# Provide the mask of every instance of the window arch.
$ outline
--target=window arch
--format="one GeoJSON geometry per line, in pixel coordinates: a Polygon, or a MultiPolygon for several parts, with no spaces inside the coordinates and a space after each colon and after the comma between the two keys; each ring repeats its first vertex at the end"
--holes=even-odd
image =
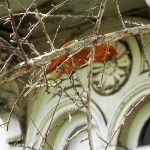
{"type": "MultiPolygon", "coordinates": [[[[149,87],[150,83],[148,81],[146,82],[136,86],[135,88],[131,90],[125,95],[120,103],[117,108],[113,115],[112,120],[109,121],[108,128],[107,139],[108,137],[108,140],[116,128],[117,129],[120,124],[123,120],[126,114],[133,108],[133,110],[130,114],[130,115],[125,118],[125,121],[122,127],[120,128],[119,129],[115,135],[115,137],[111,142],[111,146],[115,146],[117,148],[123,148],[129,150],[138,150],[136,149],[142,150],[146,150],[144,149],[140,149],[144,147],[142,146],[140,146],[139,143],[139,138],[143,128],[146,122],[150,117],[150,95],[148,96],[145,95],[147,95],[149,91],[149,87]],[[137,106],[134,109],[133,107],[141,100],[141,103],[137,106]]],[[[144,146],[145,149],[148,146],[144,146]]]]}
{"type": "Polygon", "coordinates": [[[150,145],[150,117],[145,123],[141,131],[138,142],[138,146],[143,146],[150,145]]]}
{"type": "Polygon", "coordinates": [[[139,106],[135,108],[131,115],[127,118],[124,125],[121,129],[119,135],[117,145],[122,147],[126,147],[126,149],[135,150],[145,150],[150,149],[150,110],[150,96],[149,96],[145,98],[144,102],[139,105],[139,106]]]}
{"type": "MultiPolygon", "coordinates": [[[[85,109],[81,109],[77,111],[76,111],[72,114],[70,114],[71,118],[71,121],[69,121],[69,117],[67,120],[64,120],[72,108],[74,108],[74,104],[70,101],[64,98],[61,102],[55,114],[55,117],[53,121],[53,125],[52,126],[58,125],[58,127],[53,129],[47,137],[47,142],[48,140],[49,145],[46,144],[44,146],[43,150],[47,150],[50,149],[49,146],[53,147],[53,149],[60,150],[65,143],[67,139],[73,135],[73,133],[77,132],[81,129],[86,126],[86,114],[85,109]]],[[[51,120],[52,115],[54,111],[55,105],[51,105],[56,103],[57,97],[53,97],[53,98],[50,102],[48,96],[51,96],[44,93],[36,102],[37,102],[37,106],[35,107],[36,112],[38,110],[38,113],[45,113],[43,116],[45,117],[39,117],[41,116],[37,115],[36,116],[37,112],[32,115],[33,120],[36,125],[36,126],[40,131],[42,135],[44,135],[49,125],[49,121],[51,120]],[[42,109],[36,109],[39,105],[43,108],[44,108],[43,112],[42,109]],[[43,99],[49,102],[42,102],[41,99],[43,99]],[[51,106],[51,109],[46,109],[46,108],[50,108],[51,106]],[[40,101],[42,104],[39,103],[40,101]],[[36,115],[35,117],[33,116],[36,115]]],[[[101,145],[102,147],[101,141],[98,136],[103,137],[106,129],[106,124],[105,119],[100,109],[96,104],[92,102],[91,104],[92,122],[92,126],[94,141],[94,145],[98,150],[101,145]]],[[[26,139],[26,145],[30,146],[31,144],[31,147],[38,138],[37,144],[36,142],[35,147],[35,148],[39,149],[42,139],[40,134],[37,135],[37,131],[32,122],[31,121],[30,127],[27,133],[28,142],[26,139]],[[32,133],[32,137],[30,136],[32,133]],[[31,138],[29,141],[29,137],[31,138]]],[[[77,139],[75,138],[66,148],[66,150],[70,150],[70,149],[74,150],[73,147],[74,146],[79,144],[80,140],[78,140],[78,138],[82,139],[83,141],[87,136],[86,132],[87,131],[83,132],[77,136],[77,139]]],[[[88,140],[84,140],[86,141],[82,143],[82,146],[88,150],[87,147],[90,144],[87,144],[88,140]]]]}
{"type": "MultiPolygon", "coordinates": [[[[147,145],[148,146],[150,150],[150,140],[148,143],[147,139],[148,135],[150,132],[150,121],[149,123],[150,119],[149,120],[150,116],[150,103],[149,99],[150,101],[150,96],[148,96],[145,100],[145,102],[139,106],[137,113],[134,118],[133,122],[132,122],[128,136],[128,147],[134,149],[141,149],[142,147],[142,150],[147,149],[147,145]],[[149,131],[149,133],[145,132],[148,131],[149,131]]],[[[149,141],[150,139],[150,134],[149,136],[149,141]]]]}

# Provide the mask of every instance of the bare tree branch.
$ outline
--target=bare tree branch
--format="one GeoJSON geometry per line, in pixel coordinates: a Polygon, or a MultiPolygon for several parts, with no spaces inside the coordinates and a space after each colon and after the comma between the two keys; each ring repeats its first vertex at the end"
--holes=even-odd
{"type": "Polygon", "coordinates": [[[6,0],[7,4],[10,17],[10,19],[12,26],[13,32],[13,36],[14,36],[20,50],[22,57],[23,57],[26,64],[28,63],[28,59],[26,54],[25,53],[23,49],[22,44],[20,41],[19,36],[17,32],[17,28],[14,20],[13,11],[11,9],[9,0],[6,0]]]}
{"type": "Polygon", "coordinates": [[[86,39],[82,40],[80,40],[64,48],[56,49],[55,52],[46,53],[46,54],[33,58],[28,61],[28,65],[24,62],[21,63],[16,66],[10,70],[4,73],[0,74],[0,85],[7,83],[32,71],[38,68],[39,67],[43,66],[61,56],[69,53],[74,53],[86,47],[92,47],[94,42],[95,47],[97,45],[105,44],[103,43],[108,43],[116,41],[120,39],[126,38],[132,36],[149,34],[150,32],[150,24],[146,24],[148,25],[137,26],[139,27],[128,28],[107,34],[96,36],[87,37],[86,39]]]}
{"type": "Polygon", "coordinates": [[[95,33],[97,36],[100,28],[102,18],[105,10],[105,5],[106,7],[107,0],[103,0],[100,5],[99,12],[97,16],[97,19],[95,27],[95,33]]]}
{"type": "Polygon", "coordinates": [[[122,15],[120,11],[119,5],[117,0],[114,0],[114,1],[116,8],[118,16],[119,19],[124,29],[126,28],[126,27],[123,20],[122,15]]]}
{"type": "MultiPolygon", "coordinates": [[[[49,36],[44,23],[40,16],[37,8],[35,10],[37,14],[37,18],[41,25],[46,38],[47,38],[48,41],[47,42],[49,45],[51,50],[54,51],[55,49],[55,48],[52,41],[51,42],[50,36],[49,36]]],[[[36,5],[35,6],[36,8],[36,5]]]]}
{"type": "Polygon", "coordinates": [[[103,86],[103,82],[104,74],[106,63],[106,58],[109,52],[109,44],[107,44],[107,47],[106,52],[104,57],[104,61],[102,69],[99,74],[100,78],[99,84],[97,86],[98,88],[103,86]]]}
{"type": "Polygon", "coordinates": [[[92,121],[91,106],[90,108],[91,102],[91,93],[92,89],[91,91],[92,86],[92,82],[93,72],[92,74],[93,70],[93,64],[94,58],[95,48],[93,47],[91,51],[90,57],[89,60],[89,65],[90,69],[89,67],[88,82],[88,88],[87,97],[87,101],[85,105],[87,118],[87,128],[88,138],[89,142],[90,150],[94,150],[92,139],[92,121]]]}
{"type": "MultiPolygon", "coordinates": [[[[83,18],[84,19],[95,19],[98,17],[93,15],[91,16],[85,15],[81,15],[77,14],[79,15],[64,14],[63,15],[61,14],[57,15],[59,14],[54,14],[50,15],[52,14],[47,14],[47,18],[51,18],[49,19],[54,18],[61,18],[62,20],[62,18],[66,19],[70,18],[79,19],[83,18]]],[[[22,16],[22,18],[20,20],[21,22],[23,17],[24,18],[26,16],[35,16],[36,18],[37,13],[35,12],[28,11],[29,7],[26,11],[27,12],[14,13],[13,16],[16,17],[22,16]]],[[[39,11],[39,15],[42,17],[45,17],[45,14],[44,14],[40,12],[39,11]]],[[[5,19],[9,16],[5,16],[3,17],[1,18],[5,20],[5,19]]],[[[19,23],[20,25],[20,22],[19,23]]]]}
{"type": "MultiPolygon", "coordinates": [[[[25,10],[27,11],[23,13],[22,18],[20,18],[20,21],[17,27],[17,31],[18,30],[23,20],[28,13],[28,12],[33,6],[36,1],[37,0],[33,0],[33,1],[30,6],[25,10]]],[[[15,14],[14,15],[15,17],[15,14]]]]}
{"type": "MultiPolygon", "coordinates": [[[[31,119],[31,120],[33,124],[37,130],[38,132],[42,137],[44,140],[44,137],[34,122],[32,118],[31,119]]],[[[46,139],[45,142],[51,150],[53,150],[53,149],[47,141],[46,139]]]]}
{"type": "Polygon", "coordinates": [[[68,81],[68,79],[65,83],[65,84],[62,91],[61,92],[58,100],[56,105],[52,114],[52,116],[49,122],[49,124],[44,137],[42,140],[42,142],[40,144],[40,149],[38,150],[42,150],[43,145],[44,145],[48,135],[50,134],[52,124],[54,120],[54,117],[60,103],[65,87],[66,88],[68,81]]]}
{"type": "MultiPolygon", "coordinates": [[[[70,1],[73,1],[71,0],[66,0],[61,3],[53,7],[48,13],[44,15],[41,19],[42,20],[46,19],[48,16],[49,15],[56,11],[56,10],[60,8],[70,1]]],[[[37,26],[40,22],[39,20],[32,28],[23,40],[22,43],[28,38],[30,37],[33,32],[33,31],[37,26]]]]}
{"type": "Polygon", "coordinates": [[[0,70],[0,75],[2,72],[6,67],[9,62],[13,56],[13,55],[12,53],[6,61],[2,68],[0,70]]]}
{"type": "Polygon", "coordinates": [[[65,149],[70,142],[82,132],[86,130],[87,128],[88,127],[83,127],[83,128],[74,134],[74,135],[67,139],[66,143],[63,145],[62,150],[66,150],[65,149]]]}

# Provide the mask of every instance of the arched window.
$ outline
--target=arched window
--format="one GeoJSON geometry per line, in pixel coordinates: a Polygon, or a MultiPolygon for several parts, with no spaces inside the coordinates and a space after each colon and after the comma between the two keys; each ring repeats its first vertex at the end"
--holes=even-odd
{"type": "Polygon", "coordinates": [[[139,137],[138,146],[144,146],[149,145],[150,147],[150,118],[149,118],[144,125],[142,129],[139,137]]]}

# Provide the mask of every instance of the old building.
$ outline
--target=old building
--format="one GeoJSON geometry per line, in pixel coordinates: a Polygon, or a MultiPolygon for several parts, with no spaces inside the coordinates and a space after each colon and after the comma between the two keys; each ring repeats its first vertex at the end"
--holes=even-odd
{"type": "MultiPolygon", "coordinates": [[[[150,150],[150,96],[144,96],[149,93],[150,85],[149,71],[147,65],[144,60],[143,52],[137,37],[130,37],[113,43],[116,47],[118,51],[117,57],[107,62],[105,68],[102,88],[97,87],[100,78],[99,73],[103,67],[102,63],[94,64],[93,75],[91,103],[92,121],[92,134],[94,150],[104,150],[108,143],[105,143],[110,141],[107,150],[150,150]],[[136,107],[139,101],[141,103],[136,107]],[[114,137],[110,140],[113,135],[114,137]]],[[[8,131],[0,127],[0,150],[15,150],[30,149],[39,149],[44,136],[52,119],[52,130],[47,137],[47,143],[42,150],[48,150],[52,148],[55,150],[61,150],[66,140],[81,129],[86,126],[86,110],[82,108],[72,114],[70,113],[76,104],[63,94],[60,99],[60,88],[50,87],[50,93],[45,92],[45,87],[41,87],[39,91],[33,90],[27,97],[22,97],[16,105],[10,120],[8,131]],[[20,142],[22,146],[13,146],[19,139],[20,142]],[[22,135],[24,139],[20,140],[22,135]],[[67,115],[69,119],[65,119],[67,115]]],[[[73,39],[82,39],[92,34],[95,21],[93,18],[73,18],[66,19],[61,17],[53,18],[45,20],[46,27],[50,37],[54,38],[58,28],[58,34],[56,37],[54,44],[56,48],[60,48],[64,43],[73,39]]],[[[124,1],[119,0],[120,9],[125,22],[128,27],[137,26],[150,23],[150,0],[140,0],[124,1]]],[[[18,96],[23,91],[24,84],[17,79],[0,87],[0,125],[8,120],[9,116],[18,96]]],[[[76,81],[73,84],[68,80],[67,84],[62,83],[61,85],[69,96],[79,100],[81,95],[86,101],[87,77],[89,68],[85,67],[76,72],[74,76],[79,78],[80,82],[76,81]]],[[[90,14],[90,8],[96,3],[96,0],[72,0],[55,12],[59,15],[86,15],[90,14]]],[[[122,26],[118,18],[114,3],[109,0],[107,3],[100,30],[100,34],[108,33],[122,29],[122,26]]],[[[49,45],[41,27],[38,27],[28,39],[40,53],[49,52],[49,45]]],[[[87,138],[88,136],[85,130],[77,136],[67,145],[66,150],[78,150],[76,149],[88,150],[89,146],[87,138]]],[[[10,33],[13,32],[9,23],[4,24],[8,12],[2,6],[0,9],[0,37],[14,45],[10,41],[10,33]]],[[[33,1],[28,0],[11,1],[11,9],[16,13],[25,12],[33,1]]],[[[50,2],[47,0],[36,0],[37,7],[40,12],[46,13],[55,6],[59,4],[60,0],[54,0],[50,2]]],[[[28,33],[29,29],[37,20],[31,15],[25,18],[18,31],[20,37],[24,37],[28,33]]],[[[145,35],[144,40],[147,58],[150,58],[150,35],[145,35]]],[[[8,53],[1,49],[1,58],[5,57],[8,53]]],[[[98,8],[97,6],[91,13],[97,14],[98,8]]],[[[0,5],[6,6],[5,0],[1,0],[0,5]]],[[[3,66],[5,60],[1,59],[0,65],[3,66]]],[[[50,81],[51,85],[56,82],[50,81]]],[[[15,18],[17,21],[17,14],[15,18]]],[[[28,46],[27,53],[29,53],[28,46]]],[[[15,64],[17,62],[11,62],[15,64]]]]}

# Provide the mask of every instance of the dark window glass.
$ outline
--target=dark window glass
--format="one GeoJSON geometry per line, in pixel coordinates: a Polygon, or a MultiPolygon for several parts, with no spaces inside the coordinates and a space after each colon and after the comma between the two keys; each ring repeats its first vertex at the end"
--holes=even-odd
{"type": "Polygon", "coordinates": [[[144,125],[142,129],[139,137],[138,146],[150,145],[150,118],[149,118],[144,125]]]}

